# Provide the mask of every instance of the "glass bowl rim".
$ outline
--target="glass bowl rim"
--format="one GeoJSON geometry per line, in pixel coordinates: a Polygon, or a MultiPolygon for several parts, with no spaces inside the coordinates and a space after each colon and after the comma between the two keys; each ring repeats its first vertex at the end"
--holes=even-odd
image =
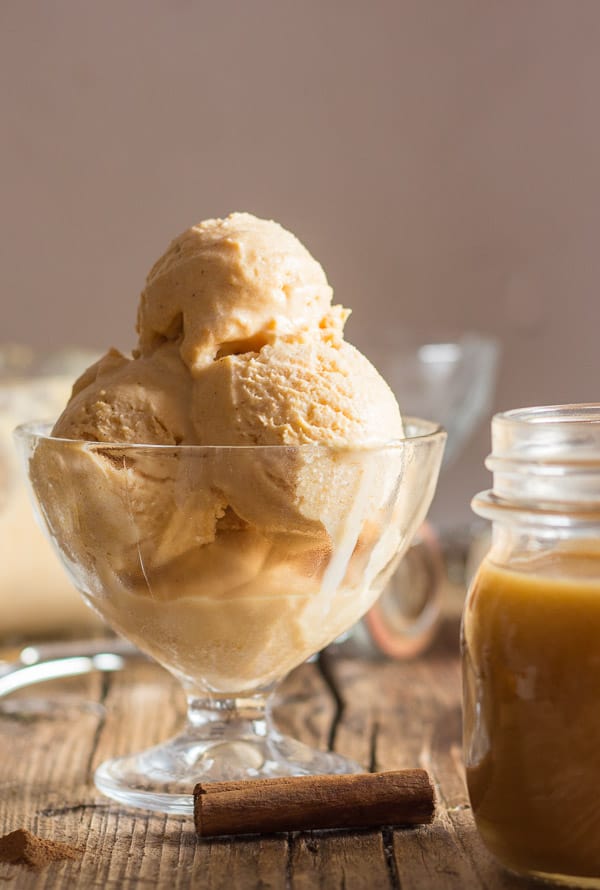
{"type": "Polygon", "coordinates": [[[156,452],[176,453],[175,452],[197,453],[220,450],[237,451],[318,451],[346,452],[352,450],[359,452],[382,451],[404,447],[407,443],[416,443],[445,440],[447,434],[444,428],[436,422],[412,416],[406,416],[402,418],[405,425],[422,427],[425,431],[394,439],[354,444],[346,443],[267,444],[231,445],[170,444],[96,441],[80,439],[73,439],[49,435],[45,432],[52,428],[54,422],[45,420],[32,420],[19,424],[13,431],[14,438],[22,442],[32,437],[38,440],[68,445],[83,445],[93,450],[110,448],[133,451],[141,449],[156,452]]]}

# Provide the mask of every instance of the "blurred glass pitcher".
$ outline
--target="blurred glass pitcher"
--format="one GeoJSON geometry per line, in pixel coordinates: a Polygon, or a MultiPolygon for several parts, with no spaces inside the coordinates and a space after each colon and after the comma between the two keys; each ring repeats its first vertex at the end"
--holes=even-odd
{"type": "MultiPolygon", "coordinates": [[[[364,350],[394,391],[403,415],[415,414],[440,423],[448,433],[442,472],[455,460],[479,423],[490,414],[499,356],[499,345],[496,340],[476,333],[465,333],[457,337],[436,336],[429,338],[420,334],[403,332],[392,340],[383,340],[370,350],[367,343],[364,350]]],[[[359,655],[380,653],[393,658],[411,658],[424,651],[432,641],[440,621],[446,575],[441,544],[433,525],[424,522],[417,537],[379,599],[358,625],[335,644],[340,654],[359,655]]]]}

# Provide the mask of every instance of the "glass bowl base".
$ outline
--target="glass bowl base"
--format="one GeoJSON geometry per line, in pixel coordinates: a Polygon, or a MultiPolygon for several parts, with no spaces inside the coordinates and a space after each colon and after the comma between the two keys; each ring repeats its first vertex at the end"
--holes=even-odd
{"type": "Polygon", "coordinates": [[[319,751],[278,733],[262,738],[251,737],[217,741],[196,739],[193,735],[185,733],[167,742],[142,752],[106,761],[95,772],[95,784],[100,792],[128,807],[136,807],[168,814],[193,815],[193,787],[199,782],[248,780],[298,775],[339,774],[359,773],[363,771],[358,764],[336,753],[319,751]]]}

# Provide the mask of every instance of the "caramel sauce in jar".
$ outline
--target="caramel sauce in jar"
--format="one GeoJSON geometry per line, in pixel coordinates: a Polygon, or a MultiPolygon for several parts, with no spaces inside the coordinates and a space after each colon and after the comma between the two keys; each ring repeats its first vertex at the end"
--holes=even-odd
{"type": "Polygon", "coordinates": [[[600,877],[600,557],[555,554],[530,565],[526,571],[508,569],[485,559],[469,594],[463,625],[465,716],[464,736],[467,783],[476,824],[488,848],[507,866],[521,872],[583,877],[600,877]]]}

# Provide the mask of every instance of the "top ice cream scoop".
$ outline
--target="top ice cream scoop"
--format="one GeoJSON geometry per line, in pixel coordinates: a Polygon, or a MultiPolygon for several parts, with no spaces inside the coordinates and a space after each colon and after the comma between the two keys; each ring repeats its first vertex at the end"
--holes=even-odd
{"type": "Polygon", "coordinates": [[[196,373],[215,359],[230,353],[255,351],[278,336],[317,325],[330,309],[332,292],[322,268],[295,236],[274,222],[259,219],[248,213],[234,213],[224,219],[207,220],[188,229],[173,241],[166,253],[152,267],[141,295],[137,324],[140,354],[147,355],[165,341],[180,341],[181,357],[192,373],[196,373]]]}
{"type": "Polygon", "coordinates": [[[55,426],[54,435],[77,439],[155,444],[269,444],[344,443],[354,445],[387,441],[402,436],[402,422],[396,401],[387,384],[366,358],[344,340],[343,329],[349,310],[331,304],[332,292],[322,268],[295,236],[274,222],[262,220],[247,213],[235,213],[224,219],[205,220],[180,235],[152,268],[140,298],[137,325],[140,340],[132,360],[112,350],[77,380],[70,402],[55,426]]]}

